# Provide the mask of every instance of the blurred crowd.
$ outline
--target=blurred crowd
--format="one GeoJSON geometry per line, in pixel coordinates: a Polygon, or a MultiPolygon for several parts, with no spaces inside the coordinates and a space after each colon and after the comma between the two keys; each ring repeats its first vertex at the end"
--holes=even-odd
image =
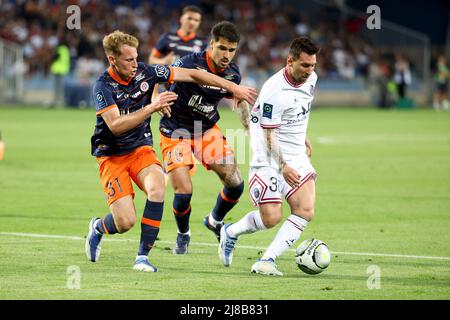
{"type": "MultiPolygon", "coordinates": [[[[120,1],[92,0],[66,1],[62,5],[59,1],[41,0],[24,1],[3,1],[0,10],[0,37],[23,45],[25,50],[26,74],[31,75],[37,72],[47,73],[52,61],[55,48],[60,42],[65,42],[69,46],[72,59],[72,69],[81,80],[91,77],[89,73],[98,74],[104,67],[106,62],[102,51],[101,41],[104,35],[116,29],[131,33],[140,39],[140,57],[144,62],[161,34],[167,31],[175,31],[179,26],[180,7],[169,7],[162,2],[155,4],[145,1],[134,1],[135,7],[120,1]],[[81,28],[77,30],[67,30],[66,21],[69,16],[65,9],[71,4],[77,4],[81,9],[81,28]]],[[[215,0],[201,0],[196,3],[204,12],[199,34],[207,38],[212,25],[221,20],[229,20],[237,24],[244,36],[237,58],[243,74],[273,73],[283,67],[289,42],[295,37],[307,34],[322,47],[321,56],[317,70],[321,76],[342,79],[353,79],[358,76],[367,77],[369,69],[369,63],[375,53],[374,49],[358,35],[358,29],[364,21],[350,20],[344,21],[332,9],[324,9],[321,17],[310,19],[295,7],[277,2],[262,0],[257,1],[235,0],[219,2],[215,0]]]]}
{"type": "MultiPolygon", "coordinates": [[[[242,39],[236,59],[246,84],[259,87],[269,76],[284,66],[290,41],[295,37],[307,35],[321,47],[320,57],[315,70],[322,79],[348,80],[361,79],[374,86],[380,99],[375,103],[389,105],[390,84],[397,83],[397,97],[405,94],[406,88],[411,82],[414,67],[405,56],[382,52],[367,39],[363,39],[361,28],[365,27],[365,19],[346,16],[336,7],[324,6],[313,18],[296,1],[252,0],[200,0],[193,2],[203,10],[202,22],[198,34],[205,38],[209,38],[209,31],[214,24],[222,20],[228,20],[235,23],[242,32],[242,39]]],[[[149,54],[163,32],[178,30],[181,6],[171,6],[165,1],[76,0],[68,1],[44,0],[8,0],[0,2],[0,38],[24,45],[24,65],[19,68],[26,76],[49,74],[58,44],[64,43],[69,47],[71,61],[70,74],[80,84],[92,83],[107,66],[101,43],[103,36],[117,29],[136,35],[140,41],[139,60],[147,62],[149,54]],[[70,14],[65,11],[69,5],[77,5],[81,10],[80,29],[68,30],[66,23],[70,14]]]]}

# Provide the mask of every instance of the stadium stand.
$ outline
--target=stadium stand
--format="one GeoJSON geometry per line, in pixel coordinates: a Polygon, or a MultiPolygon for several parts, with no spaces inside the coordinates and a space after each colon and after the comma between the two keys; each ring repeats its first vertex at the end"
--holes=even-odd
{"type": "MultiPolygon", "coordinates": [[[[204,11],[200,34],[204,36],[214,23],[221,20],[230,20],[237,24],[245,36],[237,56],[237,61],[244,76],[243,82],[259,88],[268,76],[284,66],[286,53],[290,41],[297,36],[308,35],[322,47],[316,71],[321,79],[317,103],[322,105],[339,103],[346,104],[390,106],[389,95],[395,95],[395,90],[388,90],[393,82],[396,48],[377,45],[365,32],[365,18],[357,13],[350,13],[337,6],[322,1],[290,0],[271,1],[265,0],[252,1],[244,0],[233,0],[218,2],[214,0],[200,0],[189,2],[200,6],[204,11]]],[[[174,0],[165,2],[153,1],[84,0],[63,2],[35,0],[25,1],[1,1],[0,8],[0,39],[23,46],[23,63],[14,70],[24,76],[24,101],[45,104],[51,104],[52,79],[49,72],[54,56],[55,49],[62,37],[69,47],[71,56],[71,71],[64,81],[66,106],[86,107],[91,105],[90,90],[92,83],[106,66],[101,45],[102,36],[116,29],[137,35],[141,43],[139,57],[145,62],[153,46],[163,32],[176,30],[179,25],[178,20],[182,2],[174,0]],[[68,31],[66,24],[68,3],[78,5],[81,9],[81,29],[68,31]],[[108,17],[103,16],[108,11],[108,17]]],[[[429,63],[423,54],[415,59],[408,57],[408,52],[402,52],[412,71],[412,81],[408,90],[417,101],[424,103],[427,97],[423,93],[424,84],[427,79],[423,65],[429,63]]],[[[427,44],[416,43],[422,50],[427,44]]]]}

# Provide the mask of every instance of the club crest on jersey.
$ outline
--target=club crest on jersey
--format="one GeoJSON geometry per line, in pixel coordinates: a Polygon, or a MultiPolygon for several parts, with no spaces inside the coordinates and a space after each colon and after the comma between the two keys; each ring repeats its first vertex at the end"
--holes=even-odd
{"type": "Polygon", "coordinates": [[[103,91],[98,91],[95,95],[96,100],[99,108],[107,107],[106,106],[106,100],[102,92],[103,91]]]}
{"type": "Polygon", "coordinates": [[[263,117],[265,117],[271,119],[272,119],[273,105],[266,103],[264,103],[263,108],[263,117]]]}
{"type": "Polygon", "coordinates": [[[168,77],[169,69],[162,65],[157,65],[154,67],[156,75],[159,77],[167,79],[168,77]]]}
{"type": "Polygon", "coordinates": [[[254,194],[254,198],[257,200],[259,200],[259,199],[261,195],[261,191],[259,189],[255,188],[253,194],[254,194]]]}
{"type": "Polygon", "coordinates": [[[141,91],[145,92],[148,91],[149,87],[149,84],[146,82],[142,82],[140,85],[140,87],[141,91]]]}

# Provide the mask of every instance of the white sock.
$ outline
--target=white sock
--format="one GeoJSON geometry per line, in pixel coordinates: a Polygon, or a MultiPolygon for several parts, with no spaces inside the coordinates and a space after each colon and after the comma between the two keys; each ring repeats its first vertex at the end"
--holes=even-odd
{"type": "Polygon", "coordinates": [[[148,256],[144,255],[137,255],[135,261],[139,260],[140,259],[147,259],[148,261],[148,256]]]}
{"type": "Polygon", "coordinates": [[[191,235],[190,230],[190,228],[187,232],[183,233],[182,233],[178,231],[178,234],[185,235],[189,235],[190,236],[191,235]]]}
{"type": "Polygon", "coordinates": [[[291,214],[283,224],[280,228],[272,242],[265,252],[262,258],[264,260],[271,259],[275,260],[279,256],[288,249],[300,238],[301,234],[308,224],[308,221],[296,215],[291,214]]]}
{"type": "Polygon", "coordinates": [[[254,233],[254,232],[267,229],[264,225],[259,211],[255,210],[250,212],[238,221],[239,222],[234,223],[227,228],[226,231],[230,236],[236,238],[242,234],[254,233]]]}
{"type": "Polygon", "coordinates": [[[223,221],[218,221],[213,218],[211,212],[208,216],[208,220],[209,224],[215,227],[219,224],[223,223],[223,221]]]}

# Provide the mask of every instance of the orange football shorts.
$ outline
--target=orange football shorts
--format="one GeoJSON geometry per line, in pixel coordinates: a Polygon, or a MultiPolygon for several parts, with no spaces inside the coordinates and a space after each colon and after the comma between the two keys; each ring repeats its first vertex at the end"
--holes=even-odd
{"type": "Polygon", "coordinates": [[[142,146],[128,154],[120,156],[108,156],[96,157],[99,165],[99,173],[108,205],[111,205],[114,201],[127,195],[132,195],[133,199],[135,195],[131,181],[132,180],[142,189],[137,180],[138,173],[143,169],[154,164],[161,166],[160,162],[157,158],[154,149],[150,146],[142,146]]]}
{"type": "Polygon", "coordinates": [[[163,159],[165,171],[168,173],[174,169],[180,167],[188,166],[192,169],[195,163],[194,157],[209,171],[209,164],[219,163],[228,156],[234,156],[234,152],[223,135],[219,127],[216,125],[203,133],[202,137],[192,138],[181,137],[178,139],[173,139],[160,134],[160,143],[163,159]]]}

